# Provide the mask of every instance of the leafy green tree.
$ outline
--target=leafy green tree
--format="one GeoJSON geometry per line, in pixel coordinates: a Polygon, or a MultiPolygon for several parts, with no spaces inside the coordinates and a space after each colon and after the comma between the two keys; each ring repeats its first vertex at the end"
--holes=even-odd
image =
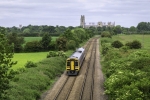
{"type": "Polygon", "coordinates": [[[63,34],[62,36],[66,38],[68,40],[72,40],[72,33],[70,29],[67,29],[63,34]]]}
{"type": "Polygon", "coordinates": [[[148,27],[147,22],[142,22],[138,23],[137,27],[138,31],[142,32],[143,31],[147,31],[148,29],[148,27]]]}
{"type": "Polygon", "coordinates": [[[111,38],[111,35],[109,31],[103,31],[101,35],[101,37],[106,37],[111,38]]]}
{"type": "Polygon", "coordinates": [[[113,31],[114,31],[115,34],[119,34],[122,33],[122,29],[120,25],[116,25],[118,26],[115,26],[113,31]]]}
{"type": "Polygon", "coordinates": [[[136,28],[133,26],[132,25],[129,29],[130,32],[135,33],[136,33],[136,28]]]}
{"type": "Polygon", "coordinates": [[[7,38],[5,36],[5,30],[4,28],[0,28],[0,100],[8,100],[7,92],[6,89],[7,91],[10,87],[9,88],[9,83],[10,79],[14,78],[13,77],[13,73],[12,73],[13,71],[9,69],[11,68],[13,64],[16,64],[10,60],[13,58],[13,46],[8,44],[7,38]]]}
{"type": "Polygon", "coordinates": [[[50,35],[47,33],[45,33],[42,38],[41,42],[44,50],[48,50],[49,44],[50,44],[52,39],[50,35]]]}
{"type": "Polygon", "coordinates": [[[60,37],[56,39],[56,42],[57,48],[59,51],[63,50],[61,51],[66,51],[67,49],[67,45],[66,47],[67,41],[68,40],[64,37],[60,37]]]}
{"type": "Polygon", "coordinates": [[[24,47],[24,51],[27,52],[38,52],[42,51],[43,48],[42,47],[41,42],[37,41],[33,41],[31,42],[27,42],[24,47]]]}
{"type": "Polygon", "coordinates": [[[31,32],[29,28],[25,28],[23,31],[24,34],[30,34],[31,32]]]}
{"type": "Polygon", "coordinates": [[[25,41],[24,42],[24,37],[19,37],[17,33],[12,33],[7,36],[8,40],[8,43],[11,44],[13,43],[14,45],[14,52],[21,52],[23,50],[23,46],[22,46],[25,41]]]}
{"type": "Polygon", "coordinates": [[[75,50],[76,46],[76,44],[74,40],[69,40],[66,45],[67,45],[67,48],[73,50],[75,50]]]}
{"type": "Polygon", "coordinates": [[[122,28],[122,33],[125,34],[129,34],[129,28],[123,27],[122,28]]]}
{"type": "Polygon", "coordinates": [[[97,27],[98,34],[101,34],[102,30],[103,31],[102,27],[97,27]]]}

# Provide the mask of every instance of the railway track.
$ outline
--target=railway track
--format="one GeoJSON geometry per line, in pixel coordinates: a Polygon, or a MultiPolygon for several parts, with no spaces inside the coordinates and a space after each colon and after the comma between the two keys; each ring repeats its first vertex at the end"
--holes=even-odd
{"type": "MultiPolygon", "coordinates": [[[[93,96],[94,84],[94,77],[95,67],[95,63],[96,59],[95,61],[96,57],[96,45],[93,45],[91,54],[89,55],[91,55],[90,58],[88,66],[86,70],[85,76],[84,79],[81,90],[79,100],[93,100],[93,96]]],[[[94,42],[94,44],[96,44],[96,40],[98,39],[96,39],[92,42],[94,42]]]]}
{"type": "Polygon", "coordinates": [[[67,76],[66,73],[66,71],[64,75],[63,74],[64,80],[60,80],[59,84],[61,85],[55,86],[55,89],[51,91],[51,93],[43,100],[93,100],[93,96],[94,82],[94,74],[93,74],[95,71],[95,64],[94,66],[96,59],[95,61],[96,51],[96,42],[97,38],[96,38],[89,40],[84,47],[86,50],[85,52],[86,56],[80,71],[78,76],[67,76]]]}
{"type": "MultiPolygon", "coordinates": [[[[68,98],[72,89],[72,87],[73,87],[77,76],[67,76],[66,79],[60,88],[57,93],[54,97],[55,98],[51,98],[51,100],[68,100],[68,98]],[[67,91],[62,91],[65,90],[67,91]]],[[[91,44],[92,40],[91,40],[89,41],[88,41],[84,47],[85,49],[86,47],[86,50],[85,52],[86,54],[89,49],[89,47],[91,44]]]]}

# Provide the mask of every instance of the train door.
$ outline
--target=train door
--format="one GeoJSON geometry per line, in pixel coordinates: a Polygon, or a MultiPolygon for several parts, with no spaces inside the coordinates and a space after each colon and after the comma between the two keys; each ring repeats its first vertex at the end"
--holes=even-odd
{"type": "Polygon", "coordinates": [[[71,60],[71,70],[75,70],[74,60],[71,60]]]}

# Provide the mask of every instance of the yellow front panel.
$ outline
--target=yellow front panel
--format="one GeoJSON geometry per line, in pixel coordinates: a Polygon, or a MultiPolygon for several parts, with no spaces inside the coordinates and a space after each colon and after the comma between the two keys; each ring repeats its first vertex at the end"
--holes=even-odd
{"type": "Polygon", "coordinates": [[[74,70],[74,61],[71,61],[71,70],[74,70]]]}

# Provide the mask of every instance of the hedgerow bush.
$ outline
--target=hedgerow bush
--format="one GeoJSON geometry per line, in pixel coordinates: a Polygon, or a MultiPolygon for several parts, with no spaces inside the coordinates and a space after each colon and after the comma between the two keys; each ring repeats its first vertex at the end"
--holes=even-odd
{"type": "Polygon", "coordinates": [[[30,42],[27,42],[24,47],[24,51],[27,52],[38,52],[42,50],[43,50],[42,45],[39,41],[34,41],[30,42]]]}
{"type": "Polygon", "coordinates": [[[135,40],[131,42],[127,42],[125,45],[129,47],[131,49],[140,49],[142,46],[140,42],[141,41],[135,40]]]}
{"type": "Polygon", "coordinates": [[[27,61],[26,65],[25,63],[25,68],[37,67],[37,64],[31,61],[27,61]]]}
{"type": "Polygon", "coordinates": [[[119,48],[123,46],[123,43],[117,40],[111,43],[112,47],[119,48]]]}
{"type": "Polygon", "coordinates": [[[104,31],[101,33],[101,37],[106,37],[111,38],[111,35],[109,31],[104,31]]]}
{"type": "Polygon", "coordinates": [[[66,57],[66,54],[62,51],[49,51],[48,55],[47,53],[47,58],[60,56],[61,57],[66,57]]]}

